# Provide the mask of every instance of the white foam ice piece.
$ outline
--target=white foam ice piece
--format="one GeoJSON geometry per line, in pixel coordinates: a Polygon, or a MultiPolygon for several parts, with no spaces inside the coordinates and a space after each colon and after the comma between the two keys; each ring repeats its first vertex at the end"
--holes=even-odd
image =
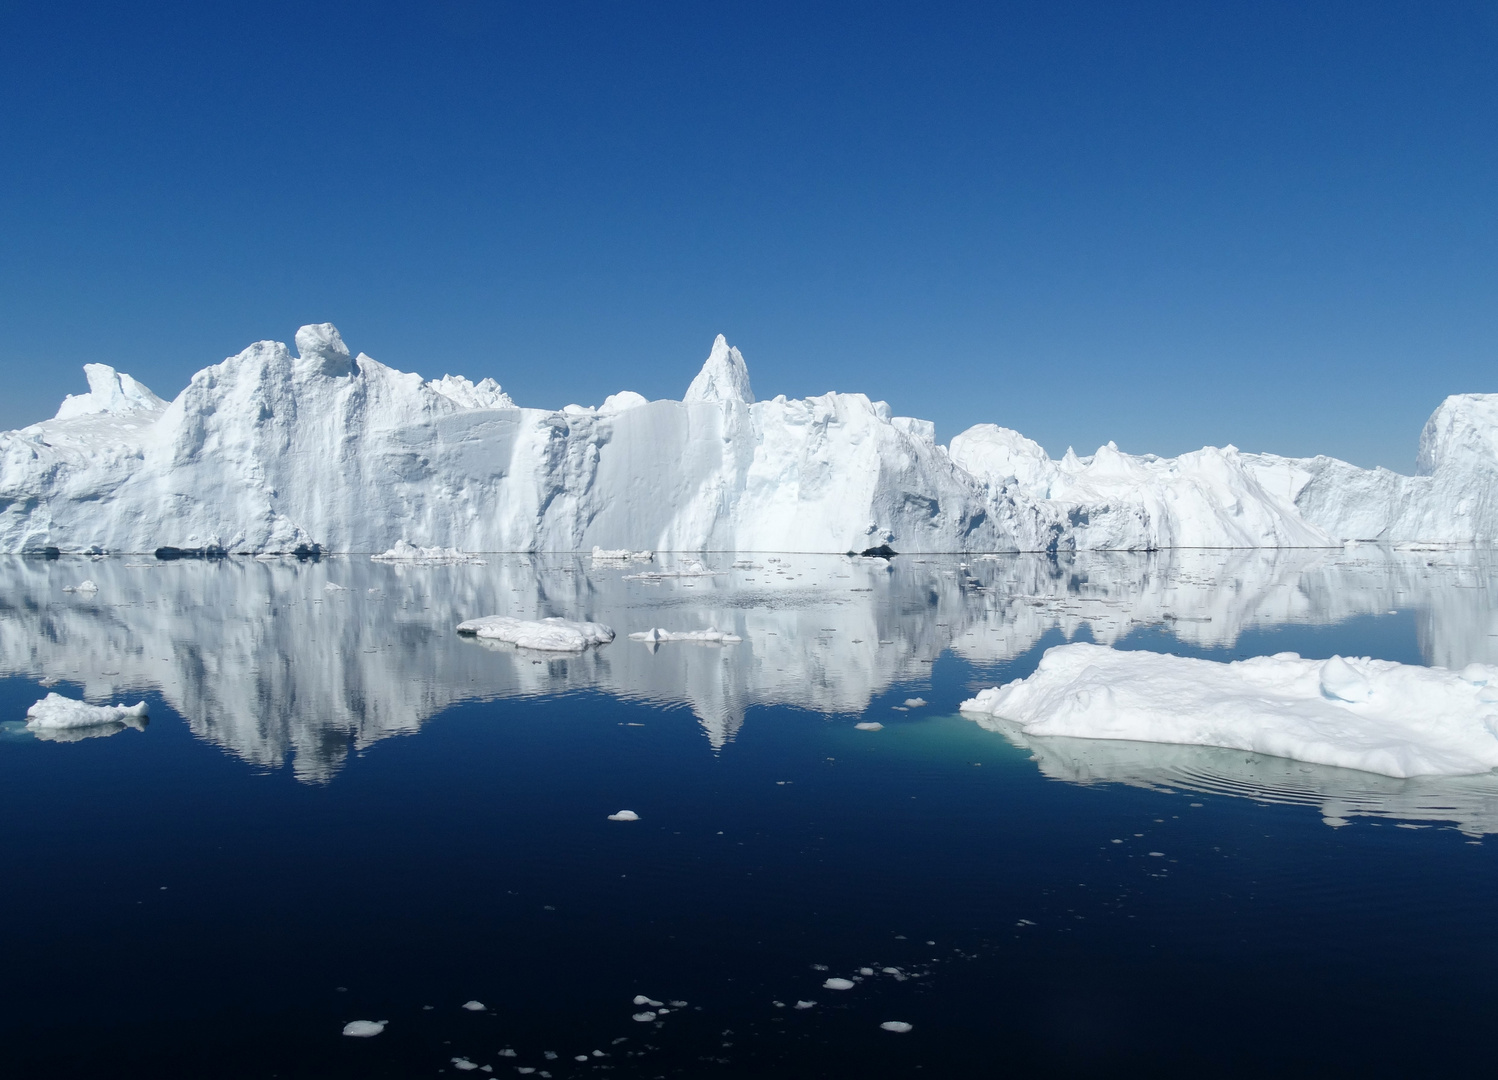
{"type": "Polygon", "coordinates": [[[822,984],[825,989],[839,990],[841,991],[853,989],[856,984],[851,980],[839,977],[830,977],[822,984]]]}
{"type": "Polygon", "coordinates": [[[913,1030],[913,1025],[907,1022],[901,1021],[885,1021],[880,1024],[881,1029],[887,1031],[895,1033],[907,1033],[913,1030]]]}
{"type": "Polygon", "coordinates": [[[392,548],[371,557],[377,561],[426,565],[461,564],[486,565],[485,561],[473,553],[461,551],[455,548],[431,547],[418,547],[401,538],[392,548]]]}
{"type": "Polygon", "coordinates": [[[573,621],[560,618],[548,618],[536,621],[518,619],[506,616],[487,616],[463,621],[456,628],[458,633],[541,651],[580,652],[591,646],[598,646],[611,642],[616,636],[611,628],[598,623],[573,621]]]}
{"type": "Polygon", "coordinates": [[[1031,677],[986,690],[959,706],[962,712],[982,723],[987,716],[1015,724],[1026,736],[1059,736],[1222,747],[1396,777],[1481,774],[1498,767],[1498,702],[1481,700],[1487,677],[1498,675],[1498,669],[1474,664],[1462,672],[1365,658],[1304,659],[1290,652],[1228,663],[1139,651],[1122,651],[1081,643],[1050,648],[1031,677]],[[1485,675],[1484,686],[1472,681],[1477,674],[1485,675]]]}
{"type": "MultiPolygon", "coordinates": [[[[629,822],[640,820],[638,814],[634,811],[626,809],[607,815],[608,821],[629,822]]],[[[638,999],[635,1004],[643,1004],[638,999]]]]}
{"type": "Polygon", "coordinates": [[[486,1011],[487,1007],[484,1003],[476,1000],[470,1000],[461,1006],[464,1009],[470,1011],[486,1011]]]}
{"type": "Polygon", "coordinates": [[[87,593],[91,594],[98,592],[98,587],[96,583],[91,580],[86,580],[76,586],[64,586],[62,591],[66,592],[87,593]]]}
{"type": "Polygon", "coordinates": [[[373,1037],[383,1032],[388,1022],[384,1021],[355,1020],[347,1023],[341,1031],[344,1036],[363,1038],[373,1037]]]}
{"type": "Polygon", "coordinates": [[[710,627],[704,630],[692,631],[670,631],[658,628],[653,628],[647,631],[631,633],[630,639],[653,643],[674,642],[692,642],[710,644],[733,644],[743,642],[741,636],[710,627]]]}
{"type": "Polygon", "coordinates": [[[479,1069],[478,1065],[465,1057],[452,1057],[451,1064],[460,1071],[473,1071],[479,1069]]]}
{"type": "Polygon", "coordinates": [[[883,730],[884,726],[882,723],[869,721],[856,723],[854,726],[856,730],[873,732],[883,730]]]}
{"type": "Polygon", "coordinates": [[[632,1014],[632,1019],[638,1022],[651,1022],[657,1019],[657,1014],[653,1011],[646,1010],[641,1012],[632,1014]]]}
{"type": "Polygon", "coordinates": [[[132,706],[121,705],[95,706],[52,692],[27,710],[27,728],[34,731],[97,727],[103,725],[121,723],[134,726],[147,716],[147,708],[144,700],[132,706]]]}
{"type": "Polygon", "coordinates": [[[912,697],[905,700],[903,705],[907,708],[914,708],[923,707],[928,704],[925,699],[918,697],[912,697]]]}

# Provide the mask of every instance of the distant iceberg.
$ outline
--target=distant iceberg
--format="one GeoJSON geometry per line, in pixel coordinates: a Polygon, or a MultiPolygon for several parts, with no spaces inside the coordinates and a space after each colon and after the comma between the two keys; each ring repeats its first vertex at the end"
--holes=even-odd
{"type": "Polygon", "coordinates": [[[127,727],[143,728],[147,713],[145,701],[132,705],[95,706],[52,692],[27,710],[27,728],[34,732],[53,732],[112,727],[117,731],[127,727]]]}
{"type": "Polygon", "coordinates": [[[1014,724],[1025,736],[1055,736],[1220,747],[1397,777],[1479,774],[1498,768],[1498,666],[1470,664],[1459,672],[1364,658],[1304,659],[1290,652],[1228,663],[1078,643],[1050,648],[1031,677],[982,691],[959,708],[973,718],[996,717],[1014,724]]]}
{"type": "Polygon", "coordinates": [[[668,642],[691,642],[711,644],[735,644],[743,641],[741,636],[710,627],[704,630],[694,631],[670,631],[659,628],[653,628],[647,631],[631,633],[630,639],[654,644],[668,642]]]}
{"type": "Polygon", "coordinates": [[[0,551],[235,553],[384,553],[401,561],[460,561],[454,558],[405,558],[410,553],[598,551],[602,562],[664,551],[973,552],[1337,546],[1347,541],[1431,545],[1493,544],[1498,538],[1498,394],[1449,397],[1433,414],[1420,439],[1417,476],[1362,469],[1328,457],[1297,459],[1211,447],[1175,458],[1125,454],[1110,443],[1091,455],[1051,459],[1039,445],[1009,428],[980,424],[939,445],[931,422],[894,415],[889,406],[857,393],[757,400],[742,355],[720,335],[681,401],[648,401],[630,390],[613,394],[598,407],[520,408],[494,380],[448,375],[429,380],[351,353],[331,323],[299,329],[294,348],[268,340],[198,372],[171,403],[107,364],[85,365],[89,393],[67,397],[53,418],[0,436],[0,551]]]}
{"type": "Polygon", "coordinates": [[[489,616],[464,621],[457,626],[457,632],[535,650],[563,652],[580,652],[591,646],[606,644],[615,639],[614,631],[609,627],[594,622],[575,622],[560,618],[550,618],[534,621],[502,616],[489,616]]]}

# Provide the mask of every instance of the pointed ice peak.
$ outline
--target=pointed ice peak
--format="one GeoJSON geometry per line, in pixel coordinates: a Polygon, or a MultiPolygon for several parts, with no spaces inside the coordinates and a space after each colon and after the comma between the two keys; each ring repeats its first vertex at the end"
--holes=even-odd
{"type": "Polygon", "coordinates": [[[709,356],[703,367],[690,385],[684,398],[686,403],[740,401],[750,405],[754,400],[746,364],[739,350],[728,345],[725,337],[720,333],[716,338],[709,356]]]}
{"type": "Polygon", "coordinates": [[[324,375],[337,376],[349,374],[354,370],[352,358],[336,327],[330,323],[303,325],[294,336],[299,355],[299,360],[305,365],[313,366],[324,375]]]}
{"type": "Polygon", "coordinates": [[[118,372],[110,366],[96,363],[83,365],[90,389],[88,394],[66,396],[56,415],[56,419],[66,419],[89,414],[121,414],[143,410],[157,410],[165,407],[166,403],[147,388],[129,375],[118,372]]]}

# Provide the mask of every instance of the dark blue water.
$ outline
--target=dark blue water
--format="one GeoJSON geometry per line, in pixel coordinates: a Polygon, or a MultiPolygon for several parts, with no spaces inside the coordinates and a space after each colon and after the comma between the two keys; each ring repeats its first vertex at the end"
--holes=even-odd
{"type": "MultiPolygon", "coordinates": [[[[414,734],[369,742],[330,726],[340,768],[315,783],[192,731],[165,694],[148,691],[148,729],[70,743],[40,742],[9,727],[0,745],[0,1064],[13,1076],[403,1077],[458,1073],[455,1057],[509,1076],[526,1067],[558,1077],[1093,1075],[1397,1075],[1487,1071],[1498,945],[1498,863],[1480,828],[1372,812],[1331,828],[1315,808],[1162,783],[1071,783],[1046,776],[1028,751],[954,714],[972,687],[1027,674],[1062,633],[1053,629],[1012,657],[985,661],[942,647],[915,677],[889,677],[857,712],[750,702],[732,739],[714,750],[691,708],[553,674],[556,691],[481,695],[441,707],[414,734]],[[377,1038],[342,1037],[353,1019],[388,1020],[377,1038]],[[655,1022],[636,1022],[636,994],[667,1003],[655,1022]],[[827,977],[857,978],[852,990],[824,989],[827,977]],[[621,807],[639,812],[638,823],[607,821],[621,807]],[[881,1030],[892,1019],[914,1025],[907,1035],[881,1030]],[[895,711],[915,694],[930,705],[895,711]]],[[[1409,609],[1320,624],[1259,625],[1218,646],[1183,643],[1168,626],[1137,627],[1121,643],[1222,657],[1292,649],[1423,662],[1419,617],[1409,609]]],[[[19,673],[0,683],[0,716],[17,719],[46,689],[19,673]]],[[[268,725],[293,706],[269,676],[259,705],[268,725]]],[[[470,651],[481,662],[514,660],[447,637],[404,647],[470,651]]]]}

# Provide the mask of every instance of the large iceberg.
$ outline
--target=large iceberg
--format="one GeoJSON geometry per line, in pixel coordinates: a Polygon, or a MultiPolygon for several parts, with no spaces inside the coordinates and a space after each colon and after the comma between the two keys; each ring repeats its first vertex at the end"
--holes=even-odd
{"type": "Polygon", "coordinates": [[[1290,652],[1229,663],[1078,643],[1048,649],[1032,676],[980,692],[959,707],[972,718],[994,717],[1015,724],[1027,736],[1058,736],[1219,747],[1398,777],[1486,773],[1498,766],[1498,667],[1472,663],[1459,672],[1366,658],[1304,659],[1290,652]]]}
{"type": "Polygon", "coordinates": [[[624,390],[597,407],[521,408],[494,382],[451,375],[428,381],[350,352],[331,323],[299,329],[294,347],[266,340],[198,372],[170,404],[106,364],[86,365],[89,393],[68,397],[53,419],[0,435],[0,551],[180,551],[202,554],[330,551],[380,553],[402,546],[449,551],[860,551],[886,544],[902,552],[1335,546],[1350,540],[1421,544],[1489,544],[1498,538],[1498,394],[1449,397],[1425,426],[1415,477],[1359,468],[1330,458],[1294,459],[1213,447],[1172,459],[1122,453],[1111,443],[1089,456],[1052,460],[1039,445],[1008,429],[982,424],[939,446],[931,422],[898,416],[860,393],[756,400],[743,357],[720,336],[682,401],[652,401],[624,390]]]}

